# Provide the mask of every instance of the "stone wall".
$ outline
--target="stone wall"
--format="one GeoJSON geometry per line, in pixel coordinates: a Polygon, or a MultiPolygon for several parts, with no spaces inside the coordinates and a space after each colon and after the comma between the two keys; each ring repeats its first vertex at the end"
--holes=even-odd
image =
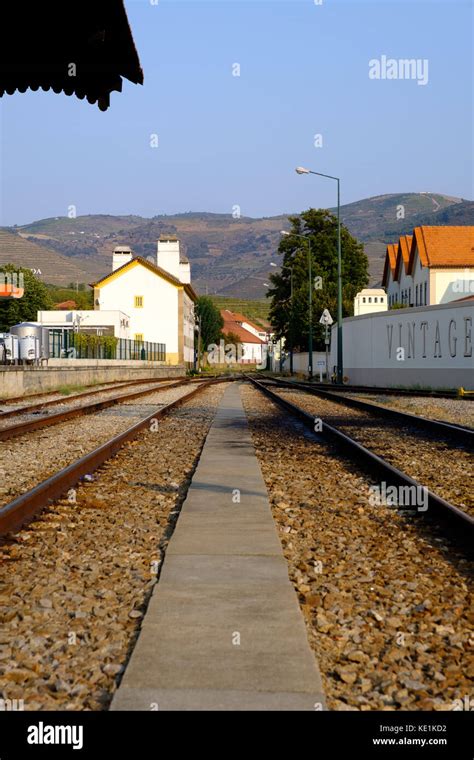
{"type": "Polygon", "coordinates": [[[48,366],[39,367],[25,366],[9,366],[0,368],[0,400],[20,396],[26,396],[44,391],[51,391],[64,386],[84,386],[109,382],[164,378],[164,377],[177,378],[186,375],[183,365],[169,366],[159,363],[140,361],[123,361],[119,362],[112,360],[57,360],[49,360],[48,366]]]}

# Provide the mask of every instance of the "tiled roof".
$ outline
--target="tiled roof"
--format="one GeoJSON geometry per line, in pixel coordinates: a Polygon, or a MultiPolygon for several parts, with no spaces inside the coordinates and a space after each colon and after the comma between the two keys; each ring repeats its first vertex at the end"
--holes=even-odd
{"type": "Polygon", "coordinates": [[[57,310],[77,310],[77,305],[76,301],[72,300],[68,300],[66,301],[54,304],[54,308],[57,310]]]}
{"type": "Polygon", "coordinates": [[[408,274],[408,270],[412,237],[411,235],[404,235],[399,238],[396,263],[394,275],[394,280],[399,280],[401,273],[401,267],[403,263],[405,274],[408,274]]]}
{"type": "Polygon", "coordinates": [[[221,310],[221,314],[224,319],[224,321],[229,320],[237,322],[245,322],[259,332],[266,332],[265,328],[260,327],[254,323],[247,317],[244,314],[240,313],[233,312],[227,309],[221,310]]]}
{"type": "Polygon", "coordinates": [[[238,336],[243,343],[263,344],[264,342],[259,338],[245,329],[237,322],[232,321],[228,320],[230,321],[225,321],[222,330],[223,334],[226,335],[232,333],[238,336]]]}
{"type": "Polygon", "coordinates": [[[465,296],[459,299],[457,299],[453,302],[473,301],[474,301],[474,294],[470,294],[472,295],[465,296]]]}
{"type": "Polygon", "coordinates": [[[397,257],[398,244],[387,244],[383,276],[382,281],[383,286],[386,287],[388,284],[388,277],[390,271],[393,279],[395,272],[397,257]]]}
{"type": "Polygon", "coordinates": [[[1,24],[3,29],[9,31],[2,35],[2,60],[6,63],[0,63],[0,96],[18,91],[43,89],[87,99],[91,103],[97,103],[101,110],[106,110],[109,106],[111,91],[122,91],[122,76],[135,83],[143,84],[143,74],[129,25],[123,0],[83,0],[75,5],[72,16],[68,14],[67,4],[46,2],[29,3],[26,11],[23,3],[4,3],[1,12],[1,24]],[[76,70],[71,75],[71,62],[75,62],[76,70]]]}
{"type": "Polygon", "coordinates": [[[409,267],[409,273],[411,274],[414,262],[414,257],[417,249],[422,266],[430,268],[450,268],[465,267],[470,268],[474,267],[474,226],[421,226],[415,228],[410,252],[409,267]]]}

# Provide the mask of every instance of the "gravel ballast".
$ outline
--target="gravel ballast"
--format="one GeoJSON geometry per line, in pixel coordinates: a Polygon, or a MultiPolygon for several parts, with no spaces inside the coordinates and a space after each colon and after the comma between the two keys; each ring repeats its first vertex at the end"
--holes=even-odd
{"type": "Polygon", "coordinates": [[[17,496],[29,490],[35,485],[130,427],[161,407],[190,393],[196,387],[185,385],[177,388],[158,390],[138,399],[122,402],[107,409],[80,417],[9,440],[0,442],[0,506],[12,500],[17,496]]]}
{"type": "Polygon", "coordinates": [[[218,404],[226,386],[222,384],[205,390],[158,422],[156,429],[144,432],[95,473],[93,481],[82,485],[73,493],[47,510],[26,529],[0,544],[0,699],[23,699],[25,710],[100,710],[108,707],[135,640],[148,598],[156,581],[164,551],[218,404]]]}
{"type": "Polygon", "coordinates": [[[466,446],[455,443],[448,439],[444,440],[413,426],[404,425],[384,419],[378,419],[373,414],[343,406],[341,404],[300,391],[277,389],[277,393],[313,415],[334,426],[416,480],[422,485],[467,512],[474,515],[474,494],[471,486],[473,471],[473,456],[466,446]]]}
{"type": "Polygon", "coordinates": [[[474,665],[472,657],[473,606],[468,584],[472,566],[434,527],[419,524],[419,518],[408,518],[385,506],[370,506],[369,495],[370,479],[326,443],[305,432],[293,419],[252,387],[243,390],[244,403],[289,570],[305,618],[309,640],[318,661],[330,710],[452,710],[474,696],[474,665]]]}

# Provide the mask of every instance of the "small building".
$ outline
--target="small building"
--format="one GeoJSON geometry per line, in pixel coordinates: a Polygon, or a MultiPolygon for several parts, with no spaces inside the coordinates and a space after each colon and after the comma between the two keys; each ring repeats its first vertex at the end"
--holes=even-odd
{"type": "Polygon", "coordinates": [[[194,365],[194,336],[195,328],[194,305],[198,297],[190,284],[191,276],[189,260],[181,254],[179,240],[173,235],[161,235],[157,245],[157,253],[155,262],[135,255],[129,246],[117,246],[113,251],[112,272],[93,284],[94,292],[94,307],[97,312],[123,310],[129,315],[130,329],[130,339],[165,344],[167,361],[171,364],[194,365]]]}
{"type": "Polygon", "coordinates": [[[222,309],[221,314],[224,320],[224,325],[222,329],[224,336],[235,336],[240,340],[241,352],[240,363],[247,364],[262,364],[266,359],[266,347],[267,345],[266,332],[242,314],[232,312],[227,309],[222,309]]]}
{"type": "Polygon", "coordinates": [[[356,297],[354,299],[354,316],[377,312],[385,311],[388,309],[387,300],[387,294],[383,288],[366,288],[357,293],[356,297]]]}
{"type": "Polygon", "coordinates": [[[130,339],[130,316],[119,310],[105,311],[56,309],[58,310],[43,310],[37,312],[37,320],[38,324],[51,330],[57,329],[74,331],[102,336],[111,336],[122,339],[130,339]]]}
{"type": "Polygon", "coordinates": [[[457,300],[474,292],[474,226],[421,226],[415,228],[412,235],[401,236],[398,243],[387,246],[383,278],[383,284],[387,292],[389,309],[395,306],[417,307],[442,304],[457,300]]]}

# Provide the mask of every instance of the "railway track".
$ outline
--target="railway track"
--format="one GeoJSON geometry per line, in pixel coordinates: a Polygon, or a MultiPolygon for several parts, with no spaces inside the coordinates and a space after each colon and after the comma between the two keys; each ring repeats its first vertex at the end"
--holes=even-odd
{"type": "MultiPolygon", "coordinates": [[[[454,700],[468,691],[468,564],[464,550],[457,551],[438,526],[446,520],[454,532],[471,530],[454,513],[437,512],[435,524],[420,531],[416,520],[406,520],[401,512],[367,504],[367,490],[375,474],[390,483],[411,482],[395,480],[394,468],[375,468],[373,456],[366,459],[367,478],[359,469],[364,460],[363,447],[348,441],[343,457],[323,440],[327,438],[339,448],[345,437],[326,426],[322,436],[303,435],[293,421],[293,413],[314,434],[314,414],[296,408],[264,384],[243,384],[242,392],[256,450],[265,479],[275,523],[308,632],[308,638],[321,667],[330,709],[451,709],[454,700]]],[[[0,642],[0,696],[25,699],[26,709],[106,710],[134,645],[151,594],[159,581],[161,565],[221,394],[219,386],[210,381],[153,413],[147,402],[147,416],[0,509],[0,619],[4,632],[0,642]],[[72,488],[78,503],[69,503],[66,493],[72,488]],[[154,433],[149,426],[154,417],[162,420],[154,433]],[[92,479],[83,478],[100,468],[92,479]]],[[[228,486],[246,488],[245,480],[228,486]]]]}
{"type": "Polygon", "coordinates": [[[133,381],[114,382],[102,383],[92,389],[75,393],[62,394],[57,391],[46,392],[8,399],[0,400],[0,406],[5,407],[0,413],[0,421],[11,417],[31,413],[39,412],[52,406],[64,404],[103,393],[111,393],[116,390],[121,390],[128,387],[144,385],[144,384],[163,383],[175,381],[181,378],[160,378],[155,380],[151,379],[141,379],[133,381]],[[25,400],[39,398],[44,400],[34,402],[24,405],[25,400]],[[54,396],[55,398],[48,399],[50,396],[54,396]],[[19,407],[17,403],[23,403],[19,407]]]}
{"type": "MultiPolygon", "coordinates": [[[[16,531],[35,516],[46,506],[63,495],[86,475],[89,475],[117,453],[126,443],[134,439],[155,420],[162,418],[191,398],[213,384],[226,381],[213,379],[202,381],[191,391],[178,399],[159,408],[97,448],[52,475],[34,487],[0,508],[0,536],[16,531]]],[[[104,408],[103,403],[107,406],[124,401],[122,396],[121,398],[88,406],[88,413],[104,408]]],[[[138,398],[151,392],[147,390],[127,395],[127,399],[138,398]]],[[[85,413],[82,406],[76,413],[66,413],[66,419],[85,413]]],[[[166,390],[186,384],[184,381],[176,384],[166,386],[166,390]]]]}
{"type": "Polygon", "coordinates": [[[104,398],[99,401],[75,406],[76,401],[81,401],[84,396],[108,393],[108,390],[104,390],[81,394],[66,400],[62,399],[52,401],[36,406],[17,409],[0,414],[0,426],[4,419],[14,416],[22,416],[28,418],[21,422],[0,428],[0,441],[8,440],[45,427],[53,426],[71,419],[100,411],[121,403],[140,398],[157,391],[179,387],[194,382],[203,382],[202,380],[194,381],[187,379],[175,381],[161,381],[154,383],[149,381],[146,389],[104,398]],[[44,411],[43,409],[59,405],[69,405],[70,408],[51,414],[47,412],[42,416],[31,418],[32,413],[44,411]]]}
{"type": "MultiPolygon", "coordinates": [[[[413,389],[386,387],[354,385],[348,385],[344,386],[338,385],[333,385],[330,392],[341,394],[349,393],[366,394],[379,394],[403,397],[435,398],[456,399],[461,398],[466,401],[470,401],[474,400],[474,395],[463,395],[457,390],[433,390],[413,389]]],[[[300,383],[319,390],[328,390],[328,384],[310,383],[300,383]]]]}
{"type": "Polygon", "coordinates": [[[347,397],[335,392],[320,388],[316,388],[311,384],[279,380],[267,381],[279,387],[291,389],[295,388],[344,406],[390,420],[398,424],[411,426],[422,429],[441,437],[448,437],[460,444],[465,444],[471,448],[474,446],[474,431],[471,427],[446,422],[386,407],[375,403],[347,397]]]}
{"type": "MultiPolygon", "coordinates": [[[[474,518],[464,510],[430,490],[423,484],[408,475],[335,426],[318,419],[319,424],[317,432],[371,473],[377,476],[386,485],[385,490],[390,493],[389,488],[400,489],[411,489],[410,493],[423,495],[423,508],[418,509],[417,513],[441,522],[448,528],[458,542],[461,542],[468,552],[472,552],[474,532],[474,518]]],[[[269,387],[269,383],[263,383],[249,376],[250,382],[269,398],[301,421],[311,432],[315,432],[315,414],[306,411],[298,405],[281,396],[269,387]]]]}

